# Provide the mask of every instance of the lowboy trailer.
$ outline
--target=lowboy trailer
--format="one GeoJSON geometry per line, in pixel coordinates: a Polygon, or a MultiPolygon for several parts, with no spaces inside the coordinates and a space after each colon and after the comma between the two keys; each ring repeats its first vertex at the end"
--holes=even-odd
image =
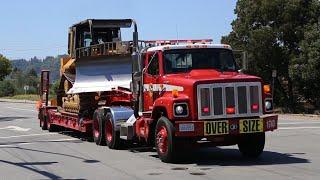
{"type": "Polygon", "coordinates": [[[89,19],[74,25],[69,29],[69,56],[61,60],[61,78],[56,100],[49,101],[48,97],[49,89],[49,71],[43,70],[41,74],[41,83],[39,111],[39,119],[42,129],[52,131],[63,127],[91,135],[97,145],[106,145],[112,149],[119,149],[122,142],[147,144],[156,148],[159,158],[164,162],[173,162],[177,160],[181,152],[192,149],[197,144],[212,146],[238,145],[240,152],[247,157],[257,157],[263,152],[265,141],[265,132],[277,129],[277,115],[272,114],[273,108],[273,102],[269,85],[264,84],[261,78],[251,75],[243,74],[235,61],[232,49],[229,45],[221,44],[213,44],[211,39],[195,40],[173,40],[139,41],[136,22],[130,19],[112,20],[101,20],[89,19]],[[126,28],[133,26],[133,41],[121,41],[120,28],[126,28]]]}

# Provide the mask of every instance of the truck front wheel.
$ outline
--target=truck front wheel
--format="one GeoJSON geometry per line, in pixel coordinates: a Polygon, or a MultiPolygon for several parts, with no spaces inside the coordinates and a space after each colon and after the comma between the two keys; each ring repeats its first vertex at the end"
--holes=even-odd
{"type": "Polygon", "coordinates": [[[155,136],[155,144],[158,155],[161,160],[162,161],[167,163],[172,162],[174,162],[177,158],[177,147],[175,143],[174,136],[175,131],[174,130],[173,124],[165,117],[160,117],[156,125],[155,136]]]}
{"type": "Polygon", "coordinates": [[[98,145],[105,145],[105,130],[104,132],[105,126],[105,121],[106,121],[102,110],[96,110],[94,113],[93,117],[93,121],[92,128],[94,142],[98,145]]]}
{"type": "Polygon", "coordinates": [[[265,143],[265,133],[256,133],[252,134],[246,134],[241,136],[238,145],[238,147],[243,156],[250,158],[256,158],[260,156],[263,151],[265,143]]]}

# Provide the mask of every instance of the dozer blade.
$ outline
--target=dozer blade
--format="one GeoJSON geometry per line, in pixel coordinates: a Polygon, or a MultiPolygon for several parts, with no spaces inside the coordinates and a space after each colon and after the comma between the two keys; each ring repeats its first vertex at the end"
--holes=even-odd
{"type": "Polygon", "coordinates": [[[115,56],[109,57],[101,59],[80,59],[76,60],[75,64],[76,68],[76,73],[75,82],[72,88],[66,94],[74,94],[88,92],[96,92],[109,91],[113,88],[122,87],[126,88],[130,88],[130,83],[132,79],[132,63],[131,56],[120,57],[115,56]]]}

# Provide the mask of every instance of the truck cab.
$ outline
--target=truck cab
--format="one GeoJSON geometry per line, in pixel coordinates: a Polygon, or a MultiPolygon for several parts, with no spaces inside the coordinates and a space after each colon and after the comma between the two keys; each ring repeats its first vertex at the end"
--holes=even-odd
{"type": "Polygon", "coordinates": [[[241,71],[235,60],[232,49],[229,45],[221,44],[213,44],[207,40],[182,41],[184,42],[167,41],[169,43],[147,48],[143,57],[142,79],[143,103],[142,107],[144,116],[137,119],[136,133],[140,137],[144,137],[147,141],[151,138],[155,138],[155,145],[158,151],[159,157],[164,161],[171,160],[176,154],[175,149],[179,149],[179,147],[175,147],[172,142],[187,138],[189,142],[205,141],[212,145],[229,145],[238,144],[240,150],[243,154],[251,157],[255,157],[261,154],[263,150],[265,139],[264,131],[272,131],[277,128],[277,116],[271,114],[273,110],[272,100],[270,90],[270,86],[264,83],[260,77],[244,74],[241,71]],[[167,142],[163,142],[166,138],[167,142]],[[251,141],[251,145],[247,142],[251,141]]]}

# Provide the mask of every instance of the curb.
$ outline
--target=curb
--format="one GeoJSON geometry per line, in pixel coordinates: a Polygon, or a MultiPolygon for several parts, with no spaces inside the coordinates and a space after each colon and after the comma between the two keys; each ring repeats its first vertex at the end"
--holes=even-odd
{"type": "Polygon", "coordinates": [[[37,102],[35,101],[27,100],[23,100],[9,99],[0,99],[0,102],[4,102],[17,103],[21,103],[34,104],[37,102]]]}
{"type": "Polygon", "coordinates": [[[281,114],[277,113],[277,115],[285,115],[289,116],[304,117],[309,117],[316,118],[320,118],[320,115],[312,114],[281,114]]]}

